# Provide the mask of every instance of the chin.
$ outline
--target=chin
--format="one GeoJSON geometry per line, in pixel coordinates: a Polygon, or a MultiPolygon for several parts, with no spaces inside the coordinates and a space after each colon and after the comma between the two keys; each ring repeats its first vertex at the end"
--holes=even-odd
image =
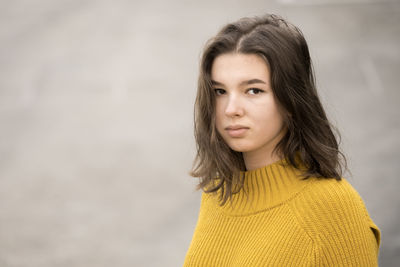
{"type": "Polygon", "coordinates": [[[247,144],[242,144],[234,143],[230,142],[232,143],[228,143],[228,146],[233,150],[237,152],[248,152],[253,150],[255,149],[251,146],[247,144]]]}

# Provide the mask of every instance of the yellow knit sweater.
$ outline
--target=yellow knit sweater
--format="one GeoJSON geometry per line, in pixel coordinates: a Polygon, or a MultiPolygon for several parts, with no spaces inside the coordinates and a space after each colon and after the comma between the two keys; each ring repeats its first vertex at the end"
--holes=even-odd
{"type": "Polygon", "coordinates": [[[245,187],[234,196],[232,206],[228,201],[222,208],[218,204],[218,195],[202,193],[201,205],[197,225],[183,266],[210,266],[215,267],[230,266],[297,266],[377,266],[380,238],[380,231],[370,217],[362,199],[352,186],[344,178],[340,181],[333,179],[312,178],[305,180],[300,179],[301,172],[287,164],[282,166],[287,161],[283,160],[262,168],[245,172],[245,187]],[[245,190],[249,194],[247,199],[245,190]]]}

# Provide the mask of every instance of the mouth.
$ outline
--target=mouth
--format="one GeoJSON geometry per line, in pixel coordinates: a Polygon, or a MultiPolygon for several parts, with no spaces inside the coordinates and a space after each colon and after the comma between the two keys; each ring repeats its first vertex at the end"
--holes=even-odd
{"type": "Polygon", "coordinates": [[[229,136],[234,137],[241,137],[245,135],[245,134],[249,129],[250,128],[245,126],[239,125],[232,125],[234,126],[229,126],[225,128],[229,136]]]}

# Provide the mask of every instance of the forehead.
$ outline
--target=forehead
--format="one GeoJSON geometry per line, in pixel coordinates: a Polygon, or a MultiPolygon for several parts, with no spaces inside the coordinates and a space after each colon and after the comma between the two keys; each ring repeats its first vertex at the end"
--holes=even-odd
{"type": "Polygon", "coordinates": [[[234,83],[239,82],[244,80],[255,79],[259,79],[267,81],[269,80],[269,69],[264,59],[259,56],[255,54],[232,53],[228,53],[217,56],[214,60],[211,70],[211,79],[225,84],[228,83],[234,83]]]}

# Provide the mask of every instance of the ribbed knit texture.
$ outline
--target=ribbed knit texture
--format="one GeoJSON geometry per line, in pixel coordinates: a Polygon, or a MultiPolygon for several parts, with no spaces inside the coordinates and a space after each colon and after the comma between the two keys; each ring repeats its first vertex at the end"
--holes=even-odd
{"type": "Polygon", "coordinates": [[[380,238],[380,231],[371,219],[360,196],[345,179],[338,181],[334,179],[316,178],[301,180],[301,172],[287,164],[283,160],[262,168],[245,172],[245,186],[239,193],[234,195],[232,206],[227,202],[222,208],[218,204],[218,195],[202,193],[201,205],[197,225],[183,266],[231,266],[340,266],[377,266],[380,238]]]}

